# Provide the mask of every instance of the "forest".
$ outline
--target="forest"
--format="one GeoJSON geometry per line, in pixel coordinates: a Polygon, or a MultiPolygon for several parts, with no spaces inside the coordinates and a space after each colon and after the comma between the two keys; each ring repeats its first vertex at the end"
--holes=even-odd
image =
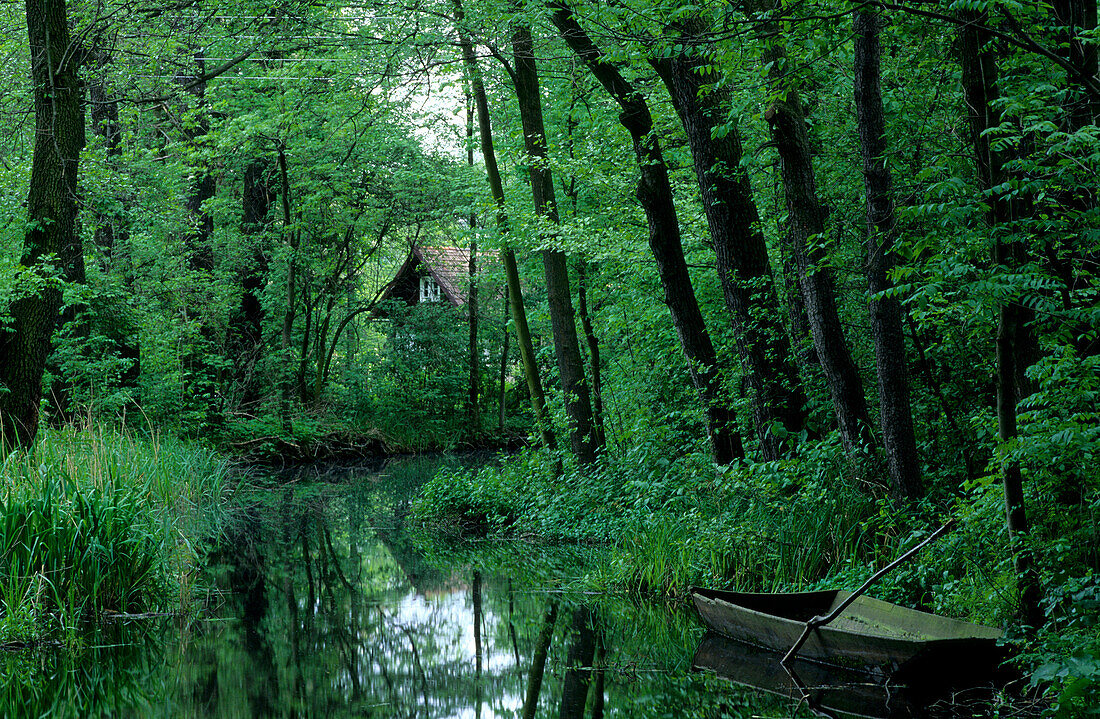
{"type": "Polygon", "coordinates": [[[391,454],[491,449],[500,458],[483,466],[441,470],[421,488],[410,512],[425,536],[597,544],[605,550],[585,580],[593,588],[679,602],[693,585],[768,591],[854,586],[950,519],[955,529],[871,590],[883,599],[1005,629],[1027,690],[1055,716],[1095,715],[1100,699],[1100,81],[1096,0],[748,0],[730,3],[681,0],[240,0],[33,0],[3,4],[0,139],[0,645],[16,647],[70,635],[88,616],[179,607],[240,480],[236,468],[391,454]]]}

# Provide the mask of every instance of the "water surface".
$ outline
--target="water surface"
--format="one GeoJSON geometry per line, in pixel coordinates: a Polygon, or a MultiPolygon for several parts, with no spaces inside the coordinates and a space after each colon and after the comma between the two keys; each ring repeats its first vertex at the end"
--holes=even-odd
{"type": "Polygon", "coordinates": [[[601,561],[600,550],[491,542],[456,547],[409,534],[404,524],[416,487],[445,460],[420,458],[364,467],[311,469],[271,477],[246,495],[223,536],[212,542],[201,607],[193,616],[128,619],[97,628],[74,654],[47,649],[0,656],[0,706],[7,716],[89,717],[414,717],[426,719],[498,719],[521,717],[541,646],[546,668],[536,704],[538,717],[814,717],[806,702],[739,686],[709,673],[692,672],[692,659],[704,633],[692,613],[627,598],[564,591],[594,562],[601,561]]]}

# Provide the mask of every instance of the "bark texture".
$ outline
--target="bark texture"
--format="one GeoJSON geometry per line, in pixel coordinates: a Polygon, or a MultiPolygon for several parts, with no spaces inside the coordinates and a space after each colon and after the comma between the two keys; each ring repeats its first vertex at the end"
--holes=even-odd
{"type": "Polygon", "coordinates": [[[31,447],[37,434],[43,373],[62,300],[61,282],[68,268],[83,257],[79,234],[76,230],[79,157],[85,142],[85,120],[79,76],[80,53],[71,47],[65,0],[27,0],[26,9],[35,115],[35,136],[28,201],[28,226],[21,257],[22,274],[8,310],[12,322],[0,331],[0,449],[5,453],[16,447],[31,447]]]}
{"type": "Polygon", "coordinates": [[[786,59],[784,50],[774,42],[768,53],[772,68],[774,102],[765,114],[780,158],[780,171],[788,214],[788,225],[799,282],[816,353],[825,375],[845,452],[853,461],[862,456],[873,443],[862,381],[844,336],[837,306],[835,286],[825,250],[821,244],[825,231],[825,212],[818,196],[807,124],[799,95],[782,74],[786,59]]]}
{"type": "Polygon", "coordinates": [[[738,128],[725,128],[724,136],[714,131],[728,120],[721,92],[712,86],[715,67],[692,48],[703,41],[704,29],[698,20],[690,20],[678,25],[676,39],[687,51],[653,63],[668,90],[683,125],[690,146],[704,210],[716,255],[717,271],[732,324],[738,354],[751,391],[754,424],[764,460],[778,460],[790,446],[785,436],[800,433],[806,421],[805,400],[796,367],[791,363],[791,345],[785,332],[767,248],[747,174],[741,166],[742,146],[738,128]]]}
{"type": "MultiPolygon", "coordinates": [[[[565,252],[549,249],[542,252],[551,324],[562,389],[570,424],[571,450],[581,464],[589,464],[596,461],[599,448],[590,395],[580,350],[565,252]]],[[[530,31],[524,26],[518,26],[513,33],[514,78],[522,125],[535,213],[557,226],[559,218],[552,175],[548,164],[546,136],[542,112],[539,82],[530,31]]]]}
{"type": "Polygon", "coordinates": [[[868,254],[866,271],[870,295],[869,311],[876,366],[879,404],[879,420],[892,494],[895,499],[913,500],[923,493],[920,466],[912,418],[906,349],[903,331],[901,303],[896,296],[881,296],[894,287],[888,275],[896,262],[892,248],[897,237],[892,175],[886,161],[887,148],[885,118],[881,92],[879,35],[881,18],[877,11],[866,8],[854,11],[854,95],[867,206],[867,244],[868,254]]]}
{"type": "Polygon", "coordinates": [[[723,395],[717,357],[697,303],[683,252],[680,231],[666,165],[658,140],[652,133],[653,121],[645,99],[606,58],[577,21],[569,7],[564,2],[556,1],[551,4],[551,20],[568,45],[621,108],[620,121],[630,134],[640,171],[637,197],[647,216],[649,245],[654,256],[668,307],[696,389],[700,395],[706,412],[706,425],[714,459],[718,464],[726,464],[744,456],[742,440],[734,428],[735,414],[723,395]]]}

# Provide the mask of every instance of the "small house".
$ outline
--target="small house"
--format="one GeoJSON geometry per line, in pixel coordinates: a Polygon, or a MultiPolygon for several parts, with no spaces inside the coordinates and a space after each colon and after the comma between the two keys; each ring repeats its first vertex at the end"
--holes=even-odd
{"type": "Polygon", "coordinates": [[[425,302],[446,303],[455,308],[464,306],[468,300],[469,284],[469,248],[457,247],[435,247],[413,246],[406,260],[380,296],[379,301],[398,300],[410,306],[425,302]]]}

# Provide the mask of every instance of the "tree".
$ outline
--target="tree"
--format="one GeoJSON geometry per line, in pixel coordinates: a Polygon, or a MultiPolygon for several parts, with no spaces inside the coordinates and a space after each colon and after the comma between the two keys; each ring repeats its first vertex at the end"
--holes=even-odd
{"type": "MultiPolygon", "coordinates": [[[[544,274],[548,291],[551,323],[563,394],[570,421],[571,444],[573,453],[582,464],[592,464],[601,449],[580,351],[565,252],[554,249],[543,250],[544,274]]],[[[544,217],[553,225],[558,225],[559,219],[552,174],[549,169],[539,81],[530,30],[522,23],[513,30],[514,81],[521,119],[531,188],[536,215],[544,217]]]]}
{"type": "Polygon", "coordinates": [[[264,156],[248,158],[242,177],[242,199],[241,232],[249,240],[239,269],[240,303],[231,321],[228,354],[235,359],[236,375],[241,387],[240,405],[251,405],[260,400],[257,371],[264,352],[264,326],[265,314],[261,294],[266,283],[269,268],[268,257],[264,247],[265,233],[270,223],[269,213],[275,196],[269,177],[270,161],[264,156]]]}
{"type": "Polygon", "coordinates": [[[700,193],[716,255],[718,275],[732,323],[738,354],[750,387],[754,424],[764,460],[780,459],[788,437],[802,431],[806,420],[805,399],[783,325],[766,244],[747,174],[742,166],[742,149],[739,128],[729,117],[726,93],[715,85],[720,76],[714,63],[704,23],[698,15],[670,24],[668,41],[676,48],[670,57],[650,60],[665,84],[684,127],[693,158],[700,193]]]}
{"type": "Polygon", "coordinates": [[[496,158],[488,100],[474,51],[473,43],[464,28],[465,16],[461,0],[454,0],[454,21],[459,33],[464,69],[477,112],[480,144],[492,197],[497,209],[496,217],[498,230],[506,242],[500,253],[507,281],[507,293],[511,316],[535,418],[544,446],[548,449],[555,449],[556,443],[546,410],[545,397],[536,360],[525,308],[521,283],[514,252],[507,244],[506,234],[508,227],[504,191],[496,158]]]}
{"type": "Polygon", "coordinates": [[[76,229],[78,176],[80,153],[85,143],[83,88],[79,78],[81,54],[71,43],[65,0],[27,0],[26,10],[35,114],[35,140],[28,200],[28,219],[21,260],[19,286],[8,310],[12,322],[0,333],[0,444],[5,454],[13,448],[31,446],[37,435],[43,372],[62,300],[61,282],[66,269],[83,260],[81,241],[76,229]]]}
{"type": "MultiPolygon", "coordinates": [[[[1002,117],[999,111],[998,64],[990,46],[990,37],[985,28],[986,13],[964,11],[959,33],[958,53],[963,90],[967,103],[972,146],[981,189],[990,196],[989,224],[994,232],[994,260],[1005,273],[1016,272],[1022,263],[1024,249],[1018,240],[1005,236],[1006,227],[1027,212],[1026,199],[1007,191],[1009,153],[991,141],[990,131],[1000,125],[1002,117]]],[[[1020,297],[1008,297],[998,308],[995,346],[996,362],[996,408],[998,432],[1002,442],[1013,441],[1018,435],[1017,412],[1024,363],[1022,347],[1025,333],[1025,310],[1020,297]]],[[[1023,480],[1019,462],[1009,459],[1002,464],[1002,481],[1004,489],[1007,527],[1015,543],[1025,542],[1030,530],[1024,501],[1023,480]]],[[[1030,548],[1017,545],[1014,555],[1020,593],[1021,618],[1031,627],[1037,627],[1041,621],[1038,581],[1030,548]]]]}
{"type": "MultiPolygon", "coordinates": [[[[834,282],[821,241],[826,232],[825,211],[819,198],[806,118],[789,60],[784,49],[775,18],[765,16],[765,25],[771,33],[765,53],[772,81],[770,104],[765,114],[779,157],[779,164],[787,211],[787,229],[790,233],[802,297],[805,304],[815,349],[825,375],[844,448],[850,459],[855,460],[874,445],[862,382],[844,335],[837,306],[834,282]]],[[[782,2],[770,13],[783,14],[782,2]]]]}
{"type": "Polygon", "coordinates": [[[704,405],[707,432],[714,460],[719,464],[727,464],[745,455],[742,441],[734,425],[734,413],[723,393],[717,357],[698,305],[684,256],[677,216],[667,169],[658,139],[652,134],[653,122],[646,100],[605,56],[578,22],[566,3],[556,0],[550,4],[551,20],[566,43],[621,108],[620,122],[630,134],[640,173],[637,189],[637,198],[645,211],[649,228],[649,244],[660,273],[665,303],[668,307],[696,389],[704,405]]]}
{"type": "MultiPolygon", "coordinates": [[[[480,398],[480,385],[481,365],[478,344],[479,316],[479,288],[477,275],[478,267],[478,244],[473,234],[469,245],[468,278],[468,301],[467,305],[468,333],[469,388],[468,409],[468,419],[472,436],[476,437],[481,431],[480,398]]],[[[466,104],[467,146],[467,165],[474,167],[474,128],[476,121],[472,98],[468,89],[465,93],[466,104]]],[[[469,216],[470,230],[477,231],[477,212],[471,212],[469,216]]]]}
{"type": "Polygon", "coordinates": [[[1097,29],[1097,0],[1054,0],[1051,6],[1062,57],[1076,72],[1067,72],[1066,95],[1063,105],[1067,112],[1068,128],[1075,130],[1100,121],[1100,97],[1082,82],[1082,78],[1096,78],[1098,74],[1098,49],[1096,40],[1087,40],[1087,34],[1097,29]]]}
{"type": "Polygon", "coordinates": [[[913,426],[901,305],[888,276],[895,263],[893,246],[897,239],[893,194],[893,178],[888,166],[885,121],[881,92],[879,29],[881,20],[878,12],[868,7],[854,10],[853,27],[855,38],[854,61],[854,93],[867,206],[867,276],[870,295],[869,310],[877,371],[880,423],[892,494],[899,499],[917,499],[922,493],[920,466],[913,426]]]}

